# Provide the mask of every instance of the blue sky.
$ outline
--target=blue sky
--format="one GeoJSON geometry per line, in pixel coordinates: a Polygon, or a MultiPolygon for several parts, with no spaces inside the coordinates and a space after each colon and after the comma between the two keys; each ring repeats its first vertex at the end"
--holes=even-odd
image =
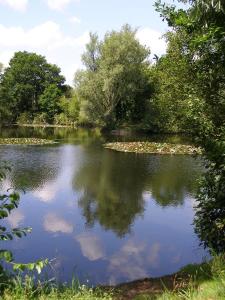
{"type": "Polygon", "coordinates": [[[88,34],[90,31],[98,33],[101,38],[104,36],[105,32],[114,29],[119,30],[123,24],[128,23],[134,27],[138,27],[137,37],[141,43],[151,48],[152,53],[160,55],[164,53],[166,46],[164,41],[160,37],[167,29],[166,24],[162,22],[158,14],[154,9],[154,0],[0,0],[0,61],[6,66],[15,51],[23,50],[32,51],[46,56],[47,60],[60,66],[64,75],[65,75],[68,83],[72,83],[73,75],[77,69],[82,67],[80,57],[88,40],[88,34]]]}

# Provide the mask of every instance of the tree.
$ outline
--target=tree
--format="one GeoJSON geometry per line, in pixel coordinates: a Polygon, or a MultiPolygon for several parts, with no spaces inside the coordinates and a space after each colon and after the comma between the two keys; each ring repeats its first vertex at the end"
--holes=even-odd
{"type": "MultiPolygon", "coordinates": [[[[0,86],[0,125],[2,124],[4,119],[8,119],[7,118],[9,114],[9,111],[6,106],[2,103],[3,97],[1,97],[2,92],[1,85],[0,86]]],[[[0,81],[1,83],[1,79],[3,75],[3,65],[4,64],[0,63],[0,81]]]]}
{"type": "Polygon", "coordinates": [[[40,110],[40,106],[39,99],[45,90],[49,85],[54,84],[60,90],[62,90],[65,79],[60,73],[60,69],[55,65],[49,64],[44,57],[36,54],[24,51],[15,53],[13,58],[10,60],[8,69],[6,68],[1,80],[1,92],[0,96],[3,107],[4,105],[12,113],[11,120],[15,120],[18,115],[22,112],[27,111],[34,113],[40,110]]]}
{"type": "Polygon", "coordinates": [[[40,97],[39,102],[40,109],[42,112],[47,114],[49,121],[52,121],[55,115],[59,113],[60,111],[60,109],[59,100],[62,94],[61,90],[54,84],[50,84],[50,85],[46,87],[43,93],[40,97]]]}
{"type": "Polygon", "coordinates": [[[80,111],[80,103],[76,94],[74,91],[71,91],[70,95],[67,95],[70,97],[66,97],[65,95],[61,97],[59,101],[59,105],[61,113],[56,115],[55,116],[55,122],[56,124],[65,125],[73,125],[78,122],[80,111]]]}
{"type": "Polygon", "coordinates": [[[129,25],[125,25],[119,32],[113,31],[106,34],[103,41],[100,44],[96,35],[91,35],[91,40],[83,57],[84,65],[88,68],[84,71],[79,71],[75,77],[75,85],[81,98],[85,102],[86,110],[89,120],[93,123],[97,123],[102,126],[110,127],[126,122],[130,123],[139,121],[144,115],[146,103],[151,94],[151,85],[147,73],[149,66],[148,58],[150,53],[150,50],[141,45],[135,36],[137,31],[132,29],[129,25]]]}
{"type": "Polygon", "coordinates": [[[153,78],[154,86],[154,95],[151,100],[149,107],[149,113],[148,111],[149,118],[146,119],[146,126],[155,131],[178,132],[186,130],[185,116],[188,109],[187,101],[189,92],[193,92],[194,87],[193,83],[195,79],[193,73],[191,61],[192,57],[187,55],[183,55],[183,49],[185,45],[189,40],[189,36],[181,31],[176,32],[168,32],[164,37],[167,42],[167,53],[158,59],[151,71],[151,77],[153,78]]]}
{"type": "Polygon", "coordinates": [[[193,74],[194,80],[191,82],[192,88],[185,93],[188,108],[185,117],[189,124],[188,128],[199,144],[203,147],[207,163],[208,170],[202,183],[197,197],[196,218],[195,217],[196,231],[205,245],[218,252],[224,252],[225,248],[225,181],[225,71],[225,42],[224,38],[225,24],[225,6],[224,1],[195,0],[190,2],[191,6],[187,10],[181,9],[177,9],[173,6],[167,6],[159,1],[155,4],[157,9],[172,28],[175,34],[182,32],[189,36],[187,42],[182,45],[182,56],[192,58],[189,62],[193,74]]]}
{"type": "Polygon", "coordinates": [[[87,69],[94,72],[97,71],[98,67],[98,63],[100,55],[100,44],[98,39],[98,35],[94,33],[90,33],[90,41],[86,46],[86,51],[82,56],[82,60],[84,64],[87,69]]]}
{"type": "Polygon", "coordinates": [[[3,69],[3,65],[0,61],[0,76],[2,73],[3,69]]]}

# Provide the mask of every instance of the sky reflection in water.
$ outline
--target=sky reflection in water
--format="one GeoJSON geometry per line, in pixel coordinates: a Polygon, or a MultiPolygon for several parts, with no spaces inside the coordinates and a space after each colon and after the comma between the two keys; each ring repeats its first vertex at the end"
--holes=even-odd
{"type": "MultiPolygon", "coordinates": [[[[136,137],[103,137],[96,131],[41,130],[34,133],[24,129],[16,132],[18,136],[28,136],[49,137],[57,139],[61,142],[54,146],[0,146],[0,160],[10,160],[13,166],[13,170],[8,180],[4,182],[3,189],[11,186],[26,190],[26,194],[22,196],[19,208],[12,213],[7,222],[13,227],[22,226],[32,226],[33,232],[28,237],[8,243],[9,247],[14,250],[17,261],[27,262],[42,258],[53,259],[49,273],[61,281],[68,281],[77,276],[84,282],[88,279],[91,284],[113,284],[151,276],[155,277],[171,273],[188,263],[200,262],[207,254],[200,246],[192,225],[193,217],[194,193],[196,189],[196,182],[203,170],[200,159],[187,156],[167,156],[123,153],[119,153],[103,149],[101,143],[107,140],[133,139],[136,137]]],[[[1,131],[2,136],[15,135],[15,131],[1,131]]]]}

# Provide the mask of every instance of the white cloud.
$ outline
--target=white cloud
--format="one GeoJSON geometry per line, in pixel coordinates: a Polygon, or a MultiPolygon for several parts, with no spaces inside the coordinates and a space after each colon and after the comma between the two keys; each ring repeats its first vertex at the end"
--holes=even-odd
{"type": "Polygon", "coordinates": [[[75,237],[75,238],[79,243],[80,244],[83,255],[89,259],[90,261],[94,261],[100,259],[102,259],[105,255],[103,246],[100,239],[96,236],[88,233],[84,233],[75,237]]]}
{"type": "MultiPolygon", "coordinates": [[[[65,34],[60,25],[55,22],[49,20],[31,28],[26,29],[20,26],[14,26],[8,27],[0,24],[0,47],[1,51],[0,56],[0,60],[6,67],[14,52],[19,51],[23,51],[25,50],[46,56],[47,60],[51,63],[57,64],[62,70],[62,74],[67,78],[67,83],[72,84],[74,74],[77,69],[83,67],[80,58],[85,48],[85,44],[87,44],[89,40],[89,35],[88,31],[83,32],[82,34],[78,36],[69,34],[65,34]]],[[[144,28],[137,31],[137,36],[141,43],[151,48],[152,55],[156,53],[158,55],[165,53],[166,48],[166,44],[164,40],[160,39],[161,33],[148,28],[144,28]]]]}
{"type": "Polygon", "coordinates": [[[115,284],[118,280],[118,274],[122,275],[130,280],[134,280],[138,278],[144,278],[148,276],[146,269],[145,253],[146,251],[146,244],[132,240],[128,240],[122,247],[119,251],[114,254],[109,260],[109,270],[111,274],[110,284],[115,284]]]}
{"type": "Polygon", "coordinates": [[[24,50],[37,53],[45,56],[50,63],[54,63],[60,66],[64,75],[66,76],[68,83],[71,83],[76,69],[82,66],[80,59],[80,57],[84,49],[85,44],[89,41],[89,33],[85,32],[79,36],[70,35],[66,35],[58,24],[52,21],[48,21],[26,30],[22,27],[7,27],[1,24],[0,25],[0,45],[1,51],[0,56],[0,60],[6,67],[14,52],[19,51],[24,51],[24,50]]]}
{"type": "Polygon", "coordinates": [[[71,23],[75,23],[80,24],[81,22],[81,21],[78,17],[74,16],[69,19],[69,20],[71,23]]]}
{"type": "Polygon", "coordinates": [[[64,37],[60,29],[59,25],[52,21],[48,21],[44,23],[32,28],[29,30],[25,30],[21,27],[6,27],[0,24],[0,34],[1,38],[0,42],[0,46],[5,47],[23,47],[38,48],[47,47],[51,46],[60,41],[64,37]]]}
{"type": "Polygon", "coordinates": [[[59,232],[66,233],[68,234],[73,232],[73,225],[65,220],[61,217],[53,213],[48,213],[44,218],[44,228],[46,231],[55,233],[59,232]]]}
{"type": "Polygon", "coordinates": [[[3,51],[1,52],[0,53],[0,61],[3,65],[4,68],[8,66],[8,63],[12,56],[13,56],[14,52],[15,51],[3,51]]]}
{"type": "Polygon", "coordinates": [[[154,243],[151,247],[149,252],[148,261],[149,262],[151,267],[157,267],[159,263],[159,256],[160,248],[161,248],[159,243],[154,243]]]}
{"type": "Polygon", "coordinates": [[[64,10],[68,5],[74,1],[78,2],[78,0],[47,0],[47,4],[50,9],[60,11],[64,10]]]}
{"type": "Polygon", "coordinates": [[[20,226],[18,225],[21,225],[21,223],[24,219],[25,218],[24,214],[20,211],[19,210],[15,210],[11,212],[7,219],[7,220],[11,226],[12,228],[16,228],[20,226]]]}
{"type": "Polygon", "coordinates": [[[41,188],[34,191],[33,194],[34,197],[38,198],[38,200],[39,200],[46,203],[50,203],[54,200],[57,193],[56,187],[54,185],[52,186],[50,185],[46,185],[41,188]]]}
{"type": "Polygon", "coordinates": [[[151,52],[151,55],[157,54],[159,56],[166,53],[166,43],[164,39],[162,37],[163,33],[152,29],[147,27],[145,28],[139,29],[136,35],[142,45],[144,45],[150,48],[151,52]]]}
{"type": "Polygon", "coordinates": [[[26,11],[27,6],[28,4],[28,0],[0,0],[0,4],[2,4],[10,7],[14,9],[15,10],[23,12],[26,11]]]}

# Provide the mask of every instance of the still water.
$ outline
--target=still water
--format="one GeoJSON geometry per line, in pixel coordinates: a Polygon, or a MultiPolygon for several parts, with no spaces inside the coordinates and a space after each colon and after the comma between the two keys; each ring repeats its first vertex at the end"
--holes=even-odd
{"type": "Polygon", "coordinates": [[[78,277],[82,283],[99,284],[113,284],[148,277],[157,277],[175,272],[188,263],[198,263],[207,256],[207,252],[202,248],[192,226],[195,201],[194,197],[197,181],[203,170],[201,159],[183,155],[166,156],[112,152],[103,148],[102,144],[107,141],[150,140],[179,141],[179,137],[142,136],[128,135],[123,132],[116,132],[110,136],[103,136],[96,130],[49,129],[14,128],[0,131],[0,137],[35,137],[50,138],[59,142],[55,145],[43,146],[0,146],[0,160],[11,161],[12,171],[2,188],[14,187],[26,193],[22,194],[19,208],[13,211],[7,221],[12,227],[23,227],[30,226],[34,229],[31,234],[24,238],[5,243],[15,254],[16,261],[25,263],[44,258],[50,259],[51,263],[46,272],[51,276],[62,282],[78,277]]]}

